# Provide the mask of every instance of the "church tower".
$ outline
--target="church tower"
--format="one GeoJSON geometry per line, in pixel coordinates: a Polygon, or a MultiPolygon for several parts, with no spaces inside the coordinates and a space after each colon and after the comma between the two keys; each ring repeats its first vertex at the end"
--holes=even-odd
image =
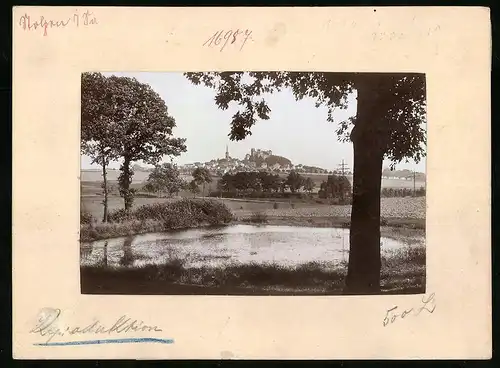
{"type": "Polygon", "coordinates": [[[228,159],[230,158],[228,149],[228,145],[226,145],[226,149],[225,158],[228,159]]]}

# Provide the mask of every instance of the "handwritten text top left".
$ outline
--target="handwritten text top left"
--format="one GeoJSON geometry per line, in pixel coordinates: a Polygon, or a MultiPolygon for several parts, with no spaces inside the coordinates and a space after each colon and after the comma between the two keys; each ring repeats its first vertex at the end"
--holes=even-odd
{"type": "Polygon", "coordinates": [[[18,24],[24,31],[43,31],[43,36],[48,36],[48,29],[56,28],[63,29],[69,27],[69,26],[84,27],[98,24],[97,19],[93,12],[87,11],[83,13],[76,12],[68,17],[57,19],[48,19],[43,16],[37,17],[32,16],[26,13],[19,18],[18,24]]]}

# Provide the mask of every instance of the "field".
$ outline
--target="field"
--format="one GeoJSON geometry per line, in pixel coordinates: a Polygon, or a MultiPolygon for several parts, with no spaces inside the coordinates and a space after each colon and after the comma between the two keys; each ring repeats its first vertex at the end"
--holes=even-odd
{"type": "MultiPolygon", "coordinates": [[[[383,178],[382,181],[382,188],[409,188],[413,189],[413,180],[388,179],[383,178]]],[[[102,178],[101,171],[97,170],[81,170],[81,182],[101,182],[102,178]]],[[[137,187],[141,187],[146,180],[150,172],[136,171],[133,177],[133,182],[137,187]]],[[[327,176],[326,174],[300,174],[303,176],[312,178],[315,184],[315,192],[319,189],[321,183],[326,180],[327,176]]],[[[116,182],[118,180],[119,170],[108,170],[108,180],[116,182]]],[[[207,193],[208,192],[216,189],[216,184],[219,178],[220,177],[212,176],[212,183],[206,186],[207,193]]],[[[425,187],[426,185],[425,181],[416,181],[415,188],[425,187]]],[[[192,179],[190,175],[185,175],[184,179],[188,181],[192,179]]],[[[352,185],[352,176],[347,176],[351,183],[352,185]]],[[[285,178],[286,174],[279,174],[285,178]]]]}
{"type": "MultiPolygon", "coordinates": [[[[237,218],[248,218],[252,213],[262,212],[271,217],[350,217],[350,206],[332,206],[318,203],[314,200],[300,199],[253,200],[227,199],[221,199],[233,212],[237,218]]],[[[102,178],[100,170],[81,170],[81,206],[83,210],[92,214],[97,218],[102,217],[102,193],[101,184],[102,178]]],[[[382,210],[382,217],[391,218],[404,218],[425,219],[425,197],[415,198],[382,198],[381,202],[382,210]]],[[[119,170],[108,170],[108,176],[111,192],[108,203],[110,211],[123,208],[123,199],[118,195],[118,180],[119,170]]],[[[393,179],[382,179],[382,186],[388,188],[413,188],[413,181],[393,179]]],[[[148,172],[138,171],[133,176],[132,187],[140,191],[149,174],[148,172]]],[[[165,198],[149,198],[139,195],[135,199],[134,206],[157,203],[172,200],[165,198]]],[[[321,182],[326,179],[326,175],[318,174],[307,175],[314,179],[317,189],[321,182]]],[[[213,177],[213,182],[205,186],[205,195],[216,188],[217,177],[213,177]]],[[[190,192],[180,192],[179,197],[193,197],[190,192]]],[[[425,182],[417,182],[415,187],[425,186],[425,182]]],[[[185,176],[184,180],[191,180],[190,176],[185,176]]]]}
{"type": "MultiPolygon", "coordinates": [[[[223,201],[230,209],[237,219],[243,220],[247,219],[255,213],[261,213],[275,221],[288,221],[294,218],[307,218],[309,222],[327,218],[340,218],[345,219],[350,216],[351,206],[347,205],[332,205],[317,203],[313,200],[301,200],[297,199],[291,200],[266,200],[216,199],[223,201]]],[[[381,198],[381,216],[390,219],[400,219],[425,220],[425,197],[381,198]]],[[[102,196],[99,182],[82,182],[81,207],[83,211],[91,213],[96,218],[102,218],[102,196]]],[[[109,197],[108,204],[110,211],[123,208],[123,200],[115,190],[109,197]]],[[[134,206],[165,202],[175,200],[167,198],[149,198],[138,196],[134,202],[134,206]]],[[[191,193],[179,193],[183,197],[192,197],[191,193]]],[[[142,184],[134,183],[133,187],[140,188],[142,184]]],[[[116,181],[111,184],[116,186],[116,181]]]]}

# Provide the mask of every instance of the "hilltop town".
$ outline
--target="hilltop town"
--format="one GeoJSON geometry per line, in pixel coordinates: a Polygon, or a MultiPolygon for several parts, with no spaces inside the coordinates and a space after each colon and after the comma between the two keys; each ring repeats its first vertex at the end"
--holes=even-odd
{"type": "MultiPolygon", "coordinates": [[[[287,174],[293,171],[305,174],[343,174],[348,176],[352,175],[352,171],[347,169],[342,172],[341,168],[334,170],[329,170],[317,167],[300,164],[295,165],[287,158],[282,156],[276,155],[270,150],[252,148],[250,152],[242,159],[231,157],[227,145],[224,158],[218,158],[205,162],[196,162],[177,166],[182,174],[190,175],[194,169],[199,167],[208,169],[210,173],[216,176],[221,176],[226,173],[233,174],[237,172],[262,171],[277,173],[287,174]]],[[[389,168],[385,168],[381,176],[386,179],[401,179],[408,180],[425,181],[426,177],[425,173],[415,172],[407,169],[391,171],[389,168]]],[[[136,164],[132,167],[136,173],[138,171],[147,172],[153,169],[136,164]]]]}
{"type": "Polygon", "coordinates": [[[289,159],[282,156],[276,155],[270,150],[265,150],[252,148],[250,152],[242,159],[231,157],[227,145],[226,150],[225,157],[211,160],[203,163],[199,162],[179,166],[179,170],[184,173],[190,173],[194,169],[198,167],[202,167],[207,169],[215,175],[222,175],[226,173],[231,173],[249,171],[264,171],[278,173],[288,173],[293,170],[297,172],[307,173],[328,174],[328,170],[317,167],[308,166],[300,164],[294,165],[289,159]]]}

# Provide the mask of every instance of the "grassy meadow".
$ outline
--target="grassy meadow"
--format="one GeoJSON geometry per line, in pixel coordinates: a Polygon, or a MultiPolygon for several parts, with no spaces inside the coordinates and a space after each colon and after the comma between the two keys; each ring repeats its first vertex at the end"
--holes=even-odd
{"type": "MultiPolygon", "coordinates": [[[[272,224],[283,224],[287,222],[294,225],[303,224],[317,226],[323,224],[337,225],[345,223],[350,217],[351,205],[330,205],[325,201],[314,199],[243,199],[211,198],[214,200],[223,202],[231,211],[234,215],[236,220],[246,221],[255,213],[264,213],[272,224]]],[[[395,224],[400,227],[402,223],[421,228],[425,227],[425,197],[395,197],[391,198],[381,198],[381,215],[388,225],[395,224]]],[[[97,219],[102,218],[102,203],[103,197],[99,182],[82,182],[81,209],[97,219]]],[[[178,200],[179,198],[192,198],[193,194],[186,192],[180,192],[178,198],[167,198],[145,197],[139,192],[134,201],[134,207],[159,203],[166,203],[178,200]]],[[[115,189],[110,194],[108,200],[108,207],[110,212],[124,208],[124,202],[115,189]]],[[[135,183],[131,186],[140,189],[143,184],[135,183]]],[[[117,183],[110,182],[114,187],[117,183]]]]}
{"type": "MultiPolygon", "coordinates": [[[[346,218],[350,216],[350,206],[330,205],[325,201],[317,198],[309,199],[294,199],[219,199],[234,213],[236,218],[241,220],[248,219],[253,213],[263,212],[269,217],[279,222],[278,218],[300,218],[311,217],[316,218],[333,217],[346,218]]],[[[414,219],[421,222],[425,220],[425,197],[407,197],[399,198],[381,198],[382,217],[389,219],[414,219]]],[[[81,209],[97,218],[102,217],[102,191],[101,184],[102,180],[101,171],[97,170],[81,170],[81,209]]],[[[131,187],[138,190],[133,206],[138,206],[169,202],[179,198],[159,198],[140,191],[150,173],[142,171],[135,171],[131,187]]],[[[118,194],[118,180],[119,170],[108,170],[108,177],[110,192],[108,203],[108,209],[112,211],[123,208],[123,200],[118,194]]],[[[393,179],[382,179],[382,188],[413,188],[413,181],[393,179]]],[[[205,191],[196,196],[202,197],[216,190],[217,181],[221,178],[213,176],[211,183],[206,184],[205,191]]],[[[317,191],[322,181],[326,180],[327,175],[319,174],[308,174],[304,177],[311,177],[315,183],[317,191]]],[[[178,194],[180,198],[192,198],[193,194],[187,191],[182,191],[178,194]]],[[[425,187],[425,182],[417,182],[416,187],[425,187]]],[[[184,174],[183,180],[190,181],[192,177],[184,174]]]]}

